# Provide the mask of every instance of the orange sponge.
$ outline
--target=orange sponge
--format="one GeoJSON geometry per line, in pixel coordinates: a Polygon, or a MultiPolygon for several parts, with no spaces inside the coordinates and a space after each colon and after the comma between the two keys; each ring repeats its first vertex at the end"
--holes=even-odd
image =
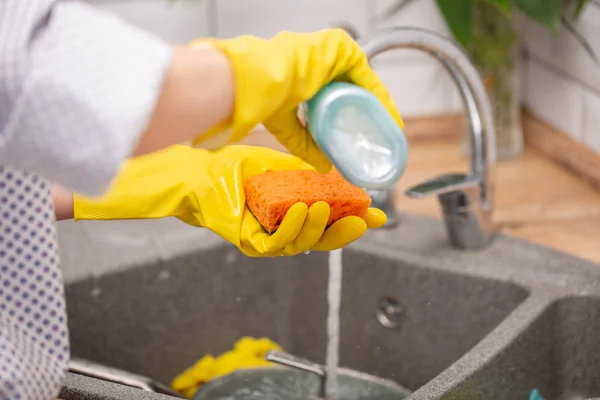
{"type": "Polygon", "coordinates": [[[358,216],[365,219],[371,200],[366,191],[346,181],[339,172],[333,171],[327,174],[320,174],[314,171],[304,170],[289,170],[285,171],[271,171],[250,177],[245,182],[246,205],[265,229],[270,233],[274,232],[279,226],[289,208],[297,202],[302,202],[309,206],[319,201],[326,201],[330,206],[330,214],[328,225],[346,216],[358,216]]]}

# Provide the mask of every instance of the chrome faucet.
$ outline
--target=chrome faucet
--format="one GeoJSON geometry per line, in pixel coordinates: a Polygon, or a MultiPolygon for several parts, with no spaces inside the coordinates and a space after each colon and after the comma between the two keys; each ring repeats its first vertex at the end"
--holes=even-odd
{"type": "MultiPolygon", "coordinates": [[[[467,113],[470,141],[470,170],[468,174],[460,173],[446,174],[427,181],[406,190],[405,195],[414,198],[423,198],[433,195],[438,196],[450,242],[454,247],[461,249],[476,249],[488,246],[493,240],[492,212],[493,208],[495,155],[495,133],[491,104],[480,76],[467,55],[449,39],[430,31],[418,28],[390,28],[376,31],[358,40],[369,60],[389,50],[400,49],[417,49],[426,52],[442,64],[457,85],[467,113]]],[[[398,224],[398,219],[393,202],[393,192],[390,190],[369,192],[373,200],[373,205],[387,212],[389,221],[386,227],[391,228],[398,224]]]]}

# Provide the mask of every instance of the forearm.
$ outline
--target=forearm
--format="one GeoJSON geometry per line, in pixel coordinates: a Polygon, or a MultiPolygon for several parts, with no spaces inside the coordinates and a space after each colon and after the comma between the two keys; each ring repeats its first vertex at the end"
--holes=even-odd
{"type": "Polygon", "coordinates": [[[177,47],[173,49],[173,57],[157,101],[156,106],[147,127],[143,133],[133,155],[139,155],[148,153],[175,143],[180,143],[191,140],[203,132],[228,118],[233,110],[235,92],[232,71],[230,63],[226,56],[214,47],[209,45],[201,47],[177,47]]]}
{"type": "Polygon", "coordinates": [[[53,185],[51,188],[53,202],[56,220],[59,221],[63,220],[72,219],[74,215],[74,203],[73,194],[69,191],[57,185],[53,185]]]}

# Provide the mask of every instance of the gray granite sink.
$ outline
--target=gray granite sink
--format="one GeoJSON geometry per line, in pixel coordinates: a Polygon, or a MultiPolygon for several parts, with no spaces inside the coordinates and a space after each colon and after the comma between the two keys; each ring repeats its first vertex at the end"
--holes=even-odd
{"type": "MultiPolygon", "coordinates": [[[[341,318],[341,365],[392,380],[414,392],[408,399],[527,399],[534,387],[548,400],[578,399],[600,397],[600,267],[543,247],[500,236],[490,248],[474,252],[459,251],[450,247],[442,224],[426,217],[404,216],[401,225],[394,230],[372,232],[344,251],[344,271],[341,318]],[[382,313],[383,303],[396,304],[394,316],[382,313]]],[[[204,231],[183,250],[164,256],[130,259],[110,268],[104,265],[92,275],[90,265],[81,266],[79,260],[93,265],[108,249],[96,241],[85,254],[76,255],[84,244],[73,245],[79,225],[61,225],[59,234],[64,251],[70,331],[74,355],[166,382],[205,354],[216,354],[228,350],[237,339],[245,335],[270,337],[292,354],[323,362],[325,350],[327,254],[315,253],[290,258],[252,259],[242,256],[238,251],[204,231]]],[[[60,397],[66,399],[158,399],[167,397],[69,374],[60,397]]]]}
{"type": "Polygon", "coordinates": [[[600,297],[575,295],[561,298],[546,304],[538,314],[532,311],[544,303],[541,296],[538,304],[531,304],[532,318],[522,328],[510,343],[502,348],[500,352],[491,355],[487,363],[462,382],[439,398],[444,399],[507,399],[524,398],[523,394],[533,386],[537,386],[547,399],[567,400],[576,399],[589,399],[600,394],[600,306],[600,297]]]}

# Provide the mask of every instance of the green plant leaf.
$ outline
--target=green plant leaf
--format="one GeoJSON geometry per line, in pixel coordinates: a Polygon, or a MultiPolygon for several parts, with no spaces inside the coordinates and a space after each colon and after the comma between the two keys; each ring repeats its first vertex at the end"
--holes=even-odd
{"type": "Polygon", "coordinates": [[[471,43],[473,31],[473,25],[475,0],[437,0],[437,3],[444,17],[449,28],[457,41],[464,47],[468,47],[471,43]]]}
{"type": "Polygon", "coordinates": [[[588,0],[578,0],[577,3],[577,5],[573,14],[574,18],[578,18],[581,13],[587,4],[588,2],[588,0]]]}
{"type": "Polygon", "coordinates": [[[493,5],[505,14],[505,15],[510,16],[511,12],[511,0],[486,0],[488,3],[493,5]]]}
{"type": "Polygon", "coordinates": [[[516,7],[528,17],[552,30],[553,32],[557,32],[560,27],[562,4],[562,0],[513,0],[516,7]]]}

